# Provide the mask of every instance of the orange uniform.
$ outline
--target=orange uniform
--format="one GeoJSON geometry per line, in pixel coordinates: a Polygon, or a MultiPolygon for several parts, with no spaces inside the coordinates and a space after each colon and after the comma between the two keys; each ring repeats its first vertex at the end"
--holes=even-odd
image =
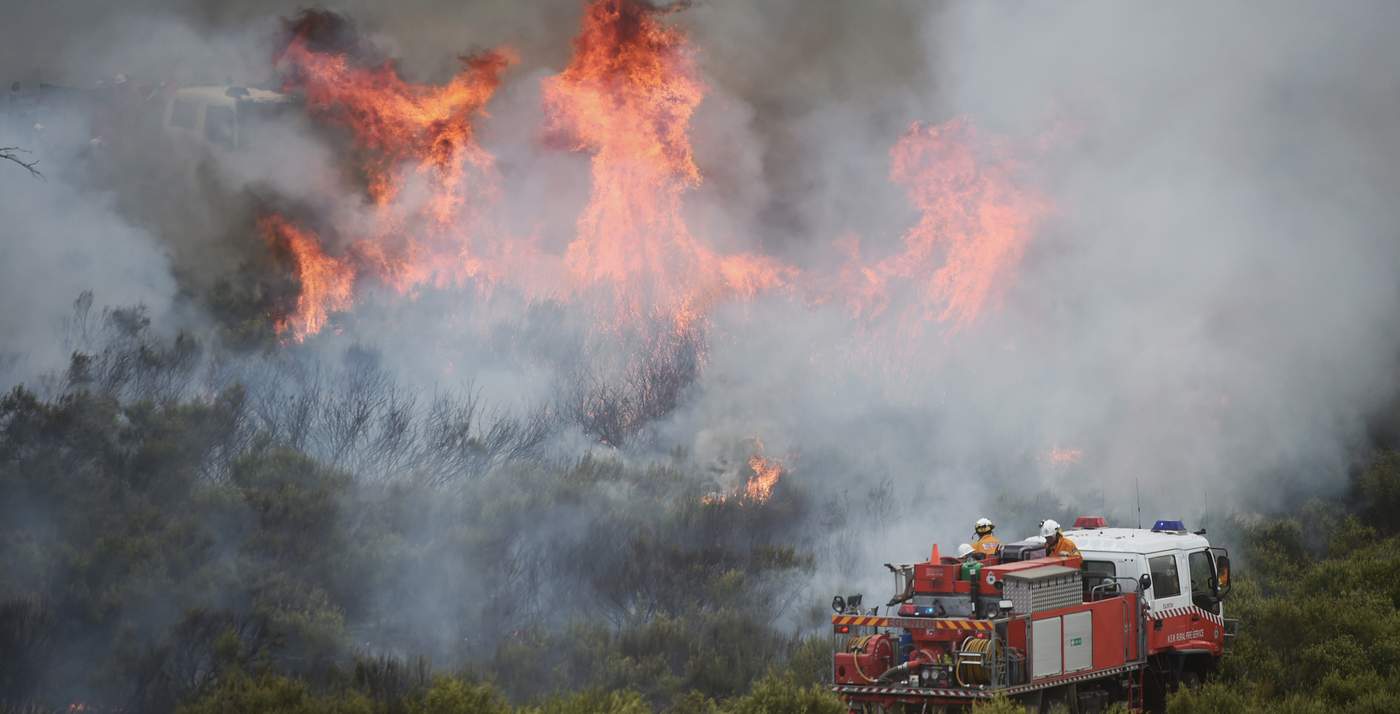
{"type": "Polygon", "coordinates": [[[1047,554],[1062,557],[1070,557],[1079,555],[1079,550],[1074,542],[1061,534],[1054,545],[1047,554]]]}
{"type": "Polygon", "coordinates": [[[1000,540],[990,533],[987,533],[976,540],[973,544],[974,550],[988,556],[995,555],[1000,544],[1000,540]]]}

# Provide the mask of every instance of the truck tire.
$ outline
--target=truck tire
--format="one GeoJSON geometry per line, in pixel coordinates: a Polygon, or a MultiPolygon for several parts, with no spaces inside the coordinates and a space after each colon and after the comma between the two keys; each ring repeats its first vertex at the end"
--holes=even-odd
{"type": "Polygon", "coordinates": [[[1069,684],[1025,695],[1020,700],[1028,714],[1049,714],[1053,712],[1071,714],[1079,714],[1077,684],[1069,684]]]}

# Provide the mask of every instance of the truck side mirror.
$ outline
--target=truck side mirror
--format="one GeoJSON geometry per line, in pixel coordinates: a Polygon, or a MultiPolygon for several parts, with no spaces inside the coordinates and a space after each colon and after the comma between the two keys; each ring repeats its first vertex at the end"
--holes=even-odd
{"type": "Polygon", "coordinates": [[[1216,558],[1216,567],[1217,571],[1216,584],[1217,597],[1223,597],[1229,592],[1231,587],[1230,574],[1230,563],[1228,555],[1221,555],[1216,558]]]}
{"type": "Polygon", "coordinates": [[[1139,592],[1145,592],[1152,587],[1152,578],[1150,574],[1144,573],[1139,580],[1139,592]]]}

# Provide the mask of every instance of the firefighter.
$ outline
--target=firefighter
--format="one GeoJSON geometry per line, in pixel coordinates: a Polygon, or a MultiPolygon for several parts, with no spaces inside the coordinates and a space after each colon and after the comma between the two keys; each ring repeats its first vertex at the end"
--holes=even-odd
{"type": "Polygon", "coordinates": [[[957,553],[958,559],[963,562],[958,576],[960,580],[968,580],[976,583],[978,575],[983,566],[980,560],[981,554],[970,544],[964,543],[958,546],[957,553]]]}
{"type": "Polygon", "coordinates": [[[993,533],[995,526],[990,519],[984,517],[978,519],[975,524],[976,538],[972,544],[974,548],[985,556],[995,555],[1000,544],[999,540],[993,533]]]}
{"type": "Polygon", "coordinates": [[[1057,521],[1050,518],[1042,522],[1040,532],[1046,543],[1047,556],[1054,555],[1061,557],[1079,556],[1079,550],[1072,540],[1064,536],[1057,521]]]}

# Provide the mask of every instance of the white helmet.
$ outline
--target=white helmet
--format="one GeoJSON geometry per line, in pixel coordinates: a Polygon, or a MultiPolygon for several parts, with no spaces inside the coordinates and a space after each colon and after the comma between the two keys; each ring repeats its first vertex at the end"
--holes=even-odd
{"type": "Polygon", "coordinates": [[[1060,524],[1056,521],[1052,519],[1048,519],[1042,522],[1040,530],[1040,535],[1047,538],[1056,533],[1060,528],[1060,524]]]}
{"type": "Polygon", "coordinates": [[[969,543],[963,543],[958,546],[957,551],[957,558],[964,558],[973,553],[974,549],[969,543]]]}
{"type": "Polygon", "coordinates": [[[986,527],[990,528],[994,526],[993,522],[989,519],[984,517],[978,519],[975,523],[976,528],[986,527]]]}

